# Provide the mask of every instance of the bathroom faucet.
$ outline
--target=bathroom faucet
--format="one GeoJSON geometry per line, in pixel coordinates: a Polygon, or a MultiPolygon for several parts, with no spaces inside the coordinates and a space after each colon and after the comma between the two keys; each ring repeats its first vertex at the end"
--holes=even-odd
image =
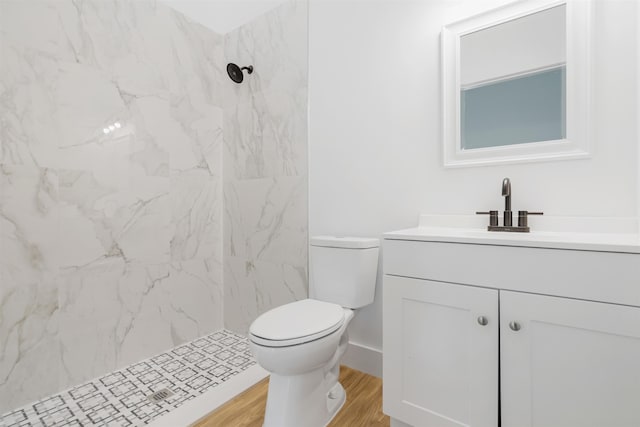
{"type": "Polygon", "coordinates": [[[502,184],[502,194],[505,198],[505,208],[503,218],[503,224],[501,227],[498,223],[498,210],[493,210],[486,212],[476,212],[476,214],[485,214],[489,215],[489,222],[488,231],[521,232],[529,232],[528,219],[528,215],[543,215],[543,212],[518,211],[518,225],[513,227],[513,222],[511,206],[511,183],[509,178],[504,178],[502,184]]]}
{"type": "Polygon", "coordinates": [[[502,194],[505,198],[505,208],[503,218],[503,226],[512,226],[513,224],[512,220],[511,201],[511,183],[509,178],[504,178],[502,184],[502,194]]]}

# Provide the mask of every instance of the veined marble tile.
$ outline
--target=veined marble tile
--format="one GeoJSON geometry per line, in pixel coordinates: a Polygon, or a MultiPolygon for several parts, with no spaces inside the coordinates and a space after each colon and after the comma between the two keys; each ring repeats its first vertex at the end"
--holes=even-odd
{"type": "Polygon", "coordinates": [[[245,80],[241,85],[233,84],[225,85],[225,106],[248,101],[251,96],[261,91],[268,90],[292,93],[307,87],[308,65],[308,1],[290,1],[277,7],[247,24],[225,35],[225,62],[232,62],[241,66],[254,65],[254,72],[250,75],[245,75],[245,80]]]}
{"type": "Polygon", "coordinates": [[[56,233],[58,222],[58,176],[54,171],[47,169],[37,169],[21,166],[0,165],[0,219],[2,223],[2,254],[0,264],[18,283],[35,282],[48,275],[57,273],[55,254],[58,243],[56,233]]]}
{"type": "MultiPolygon", "coordinates": [[[[55,112],[53,118],[58,136],[58,144],[59,148],[74,147],[95,143],[105,136],[102,129],[118,120],[122,120],[126,114],[126,105],[117,87],[111,80],[110,75],[101,70],[97,70],[83,64],[59,62],[57,79],[47,95],[53,98],[55,112]]],[[[64,151],[60,149],[59,155],[65,155],[64,151]]]]}
{"type": "Polygon", "coordinates": [[[14,287],[9,291],[6,286],[8,281],[1,271],[0,278],[3,283],[0,295],[0,413],[6,412],[31,400],[49,395],[59,390],[57,374],[60,366],[57,315],[58,306],[57,289],[51,283],[21,284],[13,282],[14,287]]]}
{"type": "Polygon", "coordinates": [[[169,306],[162,310],[163,315],[172,318],[172,336],[175,343],[187,341],[222,327],[223,318],[222,301],[223,296],[222,279],[222,265],[221,260],[210,258],[210,259],[172,262],[167,290],[169,306]]]}
{"type": "Polygon", "coordinates": [[[169,195],[169,179],[160,177],[134,176],[126,177],[97,173],[69,171],[61,171],[60,186],[61,216],[60,231],[65,235],[69,235],[70,239],[61,243],[63,250],[60,254],[60,266],[80,266],[103,257],[120,257],[129,262],[148,263],[157,264],[169,261],[169,242],[173,233],[173,227],[171,223],[169,195]]]}
{"type": "Polygon", "coordinates": [[[180,123],[175,116],[179,114],[179,99],[166,99],[154,97],[145,97],[137,100],[136,105],[141,117],[145,131],[160,149],[168,154],[170,170],[181,171],[197,167],[205,162],[203,147],[190,135],[191,131],[180,123]]]}
{"type": "Polygon", "coordinates": [[[307,177],[280,177],[255,180],[236,181],[225,183],[224,252],[225,256],[239,257],[275,263],[284,263],[302,268],[307,266],[308,240],[307,213],[307,177]]]}
{"type": "Polygon", "coordinates": [[[243,66],[253,64],[254,72],[241,84],[226,85],[224,117],[224,252],[225,326],[244,334],[253,320],[266,310],[307,296],[308,223],[307,152],[307,1],[290,1],[225,36],[225,60],[243,66]]]}
{"type": "Polygon", "coordinates": [[[210,176],[208,169],[194,169],[172,175],[170,192],[171,196],[172,222],[175,230],[171,240],[171,260],[176,261],[213,258],[222,260],[222,219],[218,213],[222,211],[222,186],[220,180],[210,176]]]}
{"type": "Polygon", "coordinates": [[[148,0],[4,0],[0,2],[0,114],[0,334],[0,410],[4,410],[178,344],[222,325],[222,124],[222,85],[224,38],[189,20],[166,6],[148,0]]]}
{"type": "Polygon", "coordinates": [[[120,282],[127,272],[127,266],[122,258],[113,257],[99,260],[81,267],[66,269],[59,277],[60,306],[59,333],[61,348],[61,370],[58,374],[60,389],[79,383],[116,368],[118,351],[117,340],[126,338],[116,333],[125,308],[119,299],[120,282]]]}
{"type": "Polygon", "coordinates": [[[197,23],[191,21],[178,12],[170,10],[171,18],[170,34],[173,46],[174,64],[179,66],[172,75],[174,79],[178,77],[172,92],[186,95],[195,109],[199,110],[210,105],[223,106],[223,88],[227,86],[226,64],[224,60],[224,36],[219,35],[197,23]]]}
{"type": "Polygon", "coordinates": [[[158,350],[166,349],[218,329],[222,326],[222,291],[220,266],[214,260],[201,260],[170,264],[143,266],[125,263],[120,257],[98,261],[78,269],[74,268],[66,270],[61,276],[59,330],[62,359],[62,368],[59,380],[60,387],[72,385],[155,354],[158,350]]]}
{"type": "Polygon", "coordinates": [[[223,161],[224,133],[223,129],[224,123],[224,113],[222,108],[218,107],[211,110],[211,115],[192,124],[198,133],[203,155],[210,172],[211,176],[217,178],[221,183],[223,179],[223,161]]]}
{"type": "MultiPolygon", "coordinates": [[[[0,23],[0,51],[2,55],[2,62],[0,68],[0,113],[2,117],[0,124],[0,136],[2,140],[2,164],[28,166],[35,168],[52,166],[57,156],[58,136],[54,121],[55,105],[49,96],[49,88],[55,80],[57,63],[54,59],[48,58],[41,59],[31,51],[23,52],[22,46],[10,46],[6,37],[7,31],[5,25],[0,23]]],[[[4,13],[16,2],[2,3],[0,5],[0,17],[7,18],[4,13]]]]}
{"type": "Polygon", "coordinates": [[[28,395],[34,393],[43,396],[57,390],[57,379],[48,374],[57,370],[58,343],[56,337],[57,327],[58,295],[54,281],[57,270],[55,262],[57,219],[58,178],[53,171],[22,166],[0,165],[0,413],[29,400],[28,395]]]}
{"type": "MultiPolygon", "coordinates": [[[[29,232],[24,233],[24,224],[36,222],[26,209],[17,221],[9,216],[0,208],[0,412],[5,412],[36,397],[42,397],[56,391],[58,386],[57,377],[50,374],[57,372],[59,357],[57,329],[58,296],[55,284],[55,269],[49,263],[51,253],[44,249],[43,243],[32,240],[29,232]]],[[[24,188],[25,193],[29,193],[29,188],[24,188]]]]}
{"type": "Polygon", "coordinates": [[[307,275],[306,267],[296,267],[285,264],[277,264],[251,260],[239,257],[227,256],[225,260],[224,280],[225,284],[225,327],[246,335],[251,322],[258,316],[272,308],[294,301],[306,298],[308,294],[307,275]]]}
{"type": "Polygon", "coordinates": [[[0,401],[9,408],[92,377],[222,327],[224,313],[237,330],[244,330],[259,312],[307,296],[307,212],[306,165],[307,1],[287,3],[224,38],[154,1],[40,0],[5,0],[0,3],[0,48],[3,60],[0,69],[0,263],[0,382],[0,401]],[[225,73],[226,62],[253,63],[257,70],[242,86],[231,83],[225,73]],[[227,206],[225,240],[221,238],[223,193],[227,206]],[[229,180],[223,189],[223,156],[229,180]],[[223,285],[223,252],[228,255],[224,270],[228,284],[223,285]],[[230,295],[223,313],[223,294],[230,295]]]}
{"type": "Polygon", "coordinates": [[[248,102],[244,102],[225,109],[224,116],[225,151],[224,155],[225,173],[225,180],[248,179],[283,176],[307,175],[307,93],[306,88],[292,93],[269,91],[261,92],[251,97],[248,102]]]}
{"type": "Polygon", "coordinates": [[[0,69],[0,77],[6,89],[0,105],[4,119],[1,124],[3,140],[3,163],[10,164],[52,168],[68,167],[75,164],[82,164],[83,159],[70,159],[62,148],[72,148],[107,142],[103,130],[104,126],[127,117],[126,107],[117,88],[105,73],[82,64],[57,60],[38,52],[29,51],[23,52],[21,46],[7,46],[3,39],[3,65],[0,69]]]}
{"type": "MultiPolygon", "coordinates": [[[[3,91],[9,96],[3,96],[0,106],[4,118],[2,125],[2,162],[13,164],[34,164],[41,167],[72,169],[67,153],[58,151],[58,147],[72,148],[90,144],[108,143],[113,138],[105,138],[102,129],[116,121],[131,121],[130,103],[139,98],[154,97],[170,101],[181,113],[171,121],[180,123],[186,133],[203,131],[200,125],[193,126],[194,122],[208,120],[212,114],[207,110],[222,103],[219,57],[223,48],[223,37],[187,20],[178,13],[153,1],[119,1],[115,2],[39,0],[25,1],[8,0],[3,2],[1,16],[3,65],[0,69],[3,91]],[[39,32],[30,31],[37,25],[39,32]]],[[[154,123],[162,124],[167,121],[160,117],[154,123]]]]}
{"type": "MultiPolygon", "coordinates": [[[[2,35],[1,39],[11,46],[19,46],[24,53],[30,52],[45,53],[54,58],[67,61],[75,61],[76,57],[67,37],[67,30],[73,30],[61,26],[57,19],[66,12],[70,12],[75,9],[72,2],[57,2],[53,0],[39,0],[26,2],[22,0],[3,0],[0,4],[0,31],[2,35]],[[27,27],[29,23],[34,27],[27,27]],[[38,31],[31,30],[36,27],[38,31]]],[[[3,67],[11,65],[3,63],[3,67]]]]}

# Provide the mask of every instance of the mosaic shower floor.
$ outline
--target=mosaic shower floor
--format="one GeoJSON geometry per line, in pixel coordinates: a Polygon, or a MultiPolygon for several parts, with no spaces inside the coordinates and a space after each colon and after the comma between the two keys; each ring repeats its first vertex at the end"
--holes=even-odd
{"type": "Polygon", "coordinates": [[[32,403],[0,416],[0,427],[102,426],[139,426],[144,425],[219,385],[256,363],[250,352],[246,337],[222,330],[175,348],[144,361],[129,366],[68,390],[32,403]],[[147,396],[164,389],[168,389],[174,394],[155,404],[147,396]]]}

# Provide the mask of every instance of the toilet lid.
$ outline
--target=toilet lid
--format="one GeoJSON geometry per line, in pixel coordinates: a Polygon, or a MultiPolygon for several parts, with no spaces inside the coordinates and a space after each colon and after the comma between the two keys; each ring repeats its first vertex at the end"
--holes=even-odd
{"type": "Polygon", "coordinates": [[[344,321],[344,309],[336,304],[310,299],[306,299],[278,307],[267,312],[258,317],[252,324],[250,328],[250,335],[258,339],[260,345],[278,346],[293,345],[311,341],[326,336],[338,329],[344,321]]]}

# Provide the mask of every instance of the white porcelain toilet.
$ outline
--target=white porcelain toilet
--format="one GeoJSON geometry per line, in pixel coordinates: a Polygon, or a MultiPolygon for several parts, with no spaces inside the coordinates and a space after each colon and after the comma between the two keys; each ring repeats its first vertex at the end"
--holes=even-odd
{"type": "Polygon", "coordinates": [[[348,342],[347,327],[354,315],[354,310],[372,303],[374,298],[379,246],[379,239],[319,236],[310,238],[310,298],[280,306],[261,315],[251,324],[249,336],[251,349],[259,364],[271,373],[263,427],[325,427],[341,408],[346,398],[344,389],[338,381],[340,359],[346,350],[348,342]]]}

